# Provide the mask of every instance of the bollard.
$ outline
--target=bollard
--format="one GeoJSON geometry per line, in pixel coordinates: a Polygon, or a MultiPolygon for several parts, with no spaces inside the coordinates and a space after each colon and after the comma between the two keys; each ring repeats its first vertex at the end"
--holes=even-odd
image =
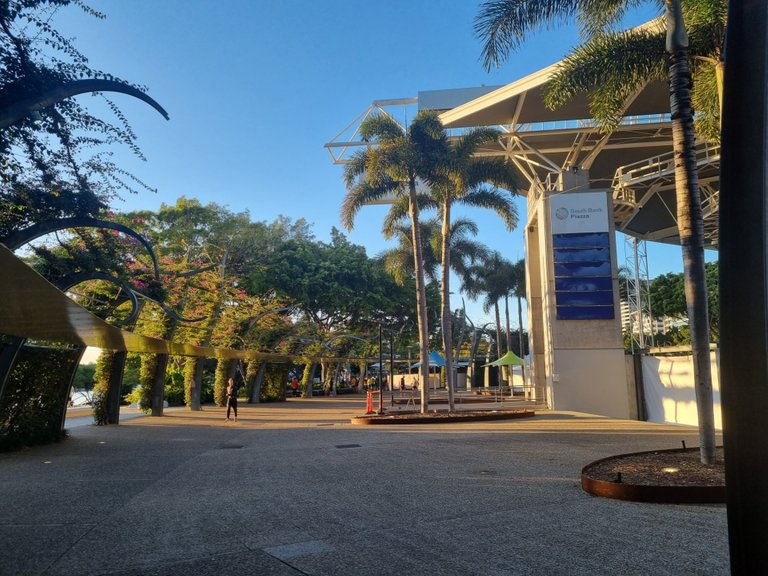
{"type": "Polygon", "coordinates": [[[373,395],[372,391],[369,390],[367,393],[367,414],[371,414],[374,412],[373,407],[373,395]]]}

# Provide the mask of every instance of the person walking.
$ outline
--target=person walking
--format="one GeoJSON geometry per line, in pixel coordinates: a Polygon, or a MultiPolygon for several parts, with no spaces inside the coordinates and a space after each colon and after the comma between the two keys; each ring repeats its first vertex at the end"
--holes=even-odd
{"type": "Polygon", "coordinates": [[[236,386],[233,378],[228,378],[227,395],[227,407],[226,420],[229,421],[230,419],[230,412],[233,411],[234,415],[234,421],[237,422],[237,386],[236,386]]]}
{"type": "Polygon", "coordinates": [[[297,397],[298,395],[299,382],[297,377],[295,376],[294,376],[291,382],[291,388],[293,397],[297,397]]]}

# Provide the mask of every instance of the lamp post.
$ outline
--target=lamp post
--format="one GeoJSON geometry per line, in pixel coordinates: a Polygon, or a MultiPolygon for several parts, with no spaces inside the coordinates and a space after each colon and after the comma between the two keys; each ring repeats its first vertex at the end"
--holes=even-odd
{"type": "Polygon", "coordinates": [[[390,364],[389,379],[389,383],[391,394],[391,407],[394,402],[394,336],[390,331],[390,364]]]}

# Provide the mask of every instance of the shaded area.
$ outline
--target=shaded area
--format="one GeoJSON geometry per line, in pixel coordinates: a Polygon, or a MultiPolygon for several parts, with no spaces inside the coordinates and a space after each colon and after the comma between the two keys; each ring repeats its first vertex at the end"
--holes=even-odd
{"type": "Polygon", "coordinates": [[[4,574],[94,576],[98,574],[186,574],[221,576],[249,574],[376,575],[407,574],[515,574],[530,576],[615,574],[684,576],[729,574],[725,506],[662,506],[592,498],[579,488],[579,471],[583,463],[623,451],[639,451],[696,441],[695,429],[597,417],[585,414],[547,412],[538,417],[518,420],[407,427],[353,427],[347,422],[364,408],[362,399],[319,399],[243,407],[238,424],[224,422],[225,409],[206,406],[201,413],[169,408],[165,416],[136,418],[116,427],[87,426],[72,430],[66,442],[0,455],[1,481],[0,565],[4,574]]]}

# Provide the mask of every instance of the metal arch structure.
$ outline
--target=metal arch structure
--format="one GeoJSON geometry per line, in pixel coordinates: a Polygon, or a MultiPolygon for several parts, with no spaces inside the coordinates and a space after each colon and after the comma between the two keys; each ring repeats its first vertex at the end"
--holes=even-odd
{"type": "Polygon", "coordinates": [[[0,110],[0,130],[8,127],[20,121],[29,114],[52,106],[64,99],[85,93],[102,92],[113,92],[127,94],[143,101],[151,106],[167,120],[171,119],[166,110],[158,103],[142,91],[126,83],[107,79],[83,79],[59,84],[46,91],[24,100],[15,103],[0,110]]]}
{"type": "MultiPolygon", "coordinates": [[[[650,82],[626,99],[623,122],[614,131],[603,134],[592,120],[588,105],[588,95],[580,95],[556,110],[549,110],[544,104],[544,90],[560,64],[555,64],[479,98],[442,113],[440,117],[447,128],[459,129],[482,125],[497,126],[503,132],[499,142],[482,153],[506,157],[525,175],[531,188],[525,192],[532,200],[545,191],[563,190],[559,185],[563,173],[582,174],[592,188],[610,188],[613,192],[613,218],[617,230],[639,239],[678,244],[671,129],[669,117],[668,86],[663,82],[650,82]]],[[[707,248],[717,247],[717,220],[719,201],[719,148],[700,141],[697,151],[707,248]]]]}
{"type": "MultiPolygon", "coordinates": [[[[516,166],[528,181],[529,189],[517,191],[535,201],[542,192],[558,190],[558,182],[566,171],[588,178],[591,188],[611,188],[613,192],[613,219],[617,230],[642,240],[678,244],[671,129],[669,118],[668,86],[663,82],[650,82],[626,100],[623,122],[611,133],[603,133],[591,118],[587,95],[580,95],[561,108],[550,110],[544,104],[543,92],[559,64],[555,64],[498,89],[482,88],[419,92],[418,97],[375,101],[325,146],[335,164],[347,164],[355,148],[370,145],[359,138],[359,124],[373,114],[384,113],[396,119],[400,115],[391,108],[399,107],[407,119],[409,107],[441,109],[440,119],[449,132],[456,135],[467,129],[480,126],[494,126],[503,133],[496,143],[487,146],[478,153],[485,156],[503,156],[516,166]]],[[[707,248],[716,248],[718,239],[719,185],[719,147],[700,142],[697,150],[706,242],[707,248]]]]}

